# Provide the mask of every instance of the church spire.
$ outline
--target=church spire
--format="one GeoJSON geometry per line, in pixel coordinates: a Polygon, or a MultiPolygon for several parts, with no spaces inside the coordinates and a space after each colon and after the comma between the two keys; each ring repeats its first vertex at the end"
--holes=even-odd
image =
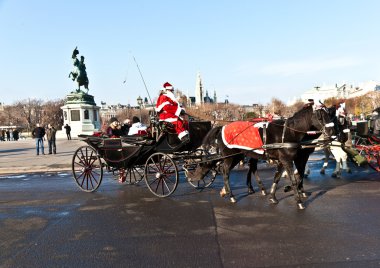
{"type": "Polygon", "coordinates": [[[203,87],[201,77],[199,72],[198,71],[196,83],[195,96],[195,101],[196,105],[202,105],[203,103],[203,87]]]}

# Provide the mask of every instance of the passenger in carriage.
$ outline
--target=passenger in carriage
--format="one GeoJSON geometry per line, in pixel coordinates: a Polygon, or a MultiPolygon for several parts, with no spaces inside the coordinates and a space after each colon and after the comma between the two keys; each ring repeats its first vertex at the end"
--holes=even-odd
{"type": "Polygon", "coordinates": [[[109,127],[107,128],[106,133],[110,138],[114,138],[122,136],[123,134],[122,132],[120,123],[117,118],[113,117],[112,117],[109,122],[109,127]]]}
{"type": "Polygon", "coordinates": [[[185,114],[185,110],[181,107],[174,94],[174,87],[170,83],[166,82],[163,86],[163,90],[158,98],[156,106],[156,111],[159,116],[159,121],[168,122],[174,125],[175,130],[178,136],[182,143],[185,143],[189,141],[188,122],[180,116],[185,114]]]}
{"type": "Polygon", "coordinates": [[[135,135],[139,136],[143,136],[147,135],[147,126],[141,123],[139,118],[136,116],[135,115],[132,119],[132,124],[130,128],[129,129],[128,135],[130,136],[135,135]]]}
{"type": "Polygon", "coordinates": [[[121,127],[121,131],[122,129],[123,136],[127,136],[130,128],[131,126],[131,120],[127,118],[128,119],[125,119],[122,126],[121,127]]]}

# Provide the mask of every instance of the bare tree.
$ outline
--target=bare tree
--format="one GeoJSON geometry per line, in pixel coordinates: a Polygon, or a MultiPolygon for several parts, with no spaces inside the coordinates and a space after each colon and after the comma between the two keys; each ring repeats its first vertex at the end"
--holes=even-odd
{"type": "Polygon", "coordinates": [[[296,112],[302,109],[302,107],[306,104],[300,99],[298,100],[293,104],[287,107],[285,116],[287,117],[291,116],[296,112]]]}
{"type": "Polygon", "coordinates": [[[63,124],[63,114],[61,108],[64,104],[64,99],[57,99],[59,100],[49,101],[47,102],[42,105],[42,110],[41,123],[45,125],[50,124],[54,125],[57,128],[61,128],[63,124]]]}
{"type": "Polygon", "coordinates": [[[272,98],[271,101],[270,105],[269,103],[268,106],[269,112],[273,114],[273,113],[277,114],[281,116],[283,116],[285,115],[287,106],[286,105],[284,102],[276,98],[272,98]]]}
{"type": "Polygon", "coordinates": [[[35,126],[35,124],[40,122],[42,112],[42,108],[43,100],[39,99],[32,99],[28,98],[28,99],[16,102],[14,105],[20,114],[20,116],[26,120],[26,121],[28,132],[30,132],[30,129],[35,126]]]}

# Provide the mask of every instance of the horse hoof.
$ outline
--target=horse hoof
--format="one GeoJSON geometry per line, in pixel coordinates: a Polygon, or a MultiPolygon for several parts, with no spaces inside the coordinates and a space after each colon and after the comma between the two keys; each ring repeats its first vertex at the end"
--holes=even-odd
{"type": "Polygon", "coordinates": [[[323,175],[325,174],[325,170],[320,170],[320,174],[324,174],[323,175]]]}
{"type": "Polygon", "coordinates": [[[248,195],[252,195],[251,194],[255,193],[254,189],[250,188],[248,190],[248,195]]]}
{"type": "Polygon", "coordinates": [[[261,193],[264,197],[265,196],[267,195],[267,192],[264,190],[262,190],[261,193]]]}
{"type": "Polygon", "coordinates": [[[234,197],[230,197],[230,202],[232,203],[236,203],[237,201],[234,197]]]}
{"type": "Polygon", "coordinates": [[[351,174],[352,172],[350,168],[349,167],[346,171],[346,172],[351,174]]]}
{"type": "Polygon", "coordinates": [[[273,197],[268,200],[273,204],[277,204],[280,202],[275,198],[273,197]]]}
{"type": "Polygon", "coordinates": [[[227,193],[225,189],[226,188],[222,188],[221,192],[220,190],[220,195],[221,197],[225,197],[225,196],[227,193]]]}
{"type": "Polygon", "coordinates": [[[288,185],[284,187],[284,192],[288,192],[292,190],[292,187],[288,185]]]}
{"type": "Polygon", "coordinates": [[[305,207],[303,203],[299,203],[298,204],[297,203],[298,209],[303,210],[305,209],[305,207]]]}
{"type": "Polygon", "coordinates": [[[332,173],[331,177],[333,178],[337,178],[337,173],[332,173]]]}

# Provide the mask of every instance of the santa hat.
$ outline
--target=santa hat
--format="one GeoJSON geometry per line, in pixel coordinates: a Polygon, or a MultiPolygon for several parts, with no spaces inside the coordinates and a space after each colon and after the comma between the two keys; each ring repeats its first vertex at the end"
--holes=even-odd
{"type": "Polygon", "coordinates": [[[172,85],[168,82],[166,82],[163,84],[163,88],[167,90],[173,90],[174,89],[172,85]]]}

